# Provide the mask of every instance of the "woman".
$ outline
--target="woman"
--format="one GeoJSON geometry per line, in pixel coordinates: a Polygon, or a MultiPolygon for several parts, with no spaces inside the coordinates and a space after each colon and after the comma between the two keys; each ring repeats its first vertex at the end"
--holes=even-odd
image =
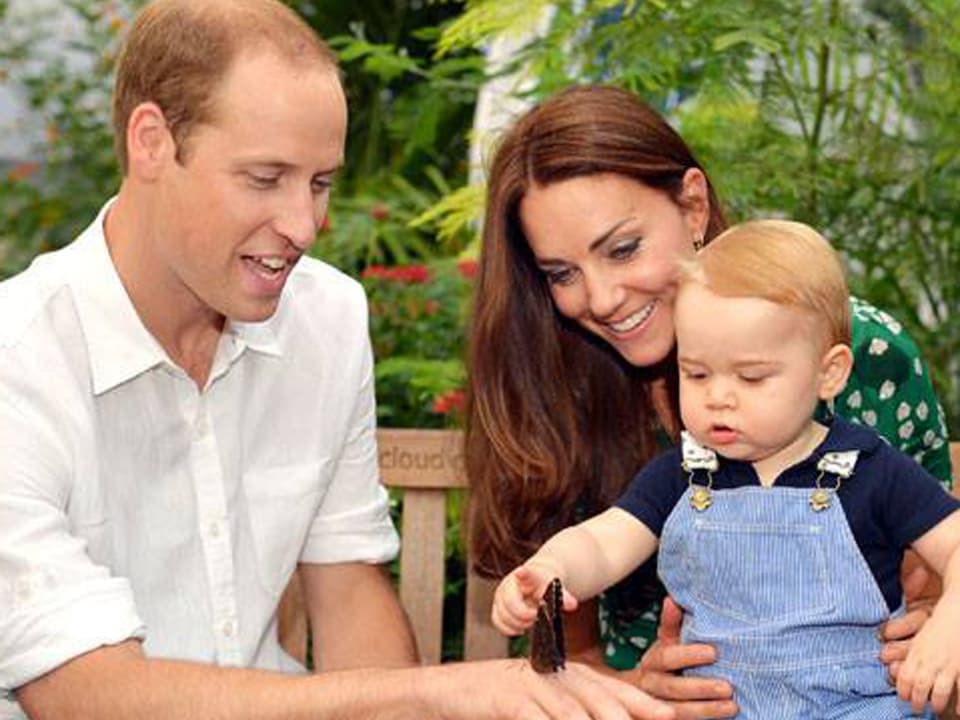
{"type": "MultiPolygon", "coordinates": [[[[726,221],[711,183],[683,141],[658,114],[624,90],[589,85],[566,90],[526,114],[501,141],[490,171],[484,237],[469,349],[470,390],[467,430],[467,471],[472,486],[471,539],[474,560],[482,574],[501,577],[557,530],[609,506],[638,468],[679,437],[679,422],[672,311],[677,263],[725,229],[726,221]]],[[[915,347],[892,318],[860,302],[854,304],[855,375],[834,408],[837,413],[873,425],[945,482],[951,474],[942,415],[915,347]]],[[[602,640],[598,640],[596,608],[584,607],[567,626],[572,653],[622,669],[632,668],[655,637],[662,593],[650,563],[600,601],[602,640]]],[[[712,661],[710,648],[674,645],[651,653],[638,680],[645,689],[668,699],[700,700],[683,706],[687,717],[721,717],[733,713],[729,687],[694,678],[666,677],[664,672],[712,661]]],[[[921,612],[889,625],[888,638],[911,636],[925,618],[921,612]]],[[[677,610],[668,603],[662,625],[675,642],[677,610]]]]}

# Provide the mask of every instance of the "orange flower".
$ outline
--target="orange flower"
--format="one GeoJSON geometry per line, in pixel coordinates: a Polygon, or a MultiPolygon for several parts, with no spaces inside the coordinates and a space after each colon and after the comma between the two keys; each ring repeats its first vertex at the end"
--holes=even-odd
{"type": "Polygon", "coordinates": [[[8,179],[11,183],[25,180],[35,175],[41,167],[38,162],[22,162],[11,168],[8,172],[8,179]]]}

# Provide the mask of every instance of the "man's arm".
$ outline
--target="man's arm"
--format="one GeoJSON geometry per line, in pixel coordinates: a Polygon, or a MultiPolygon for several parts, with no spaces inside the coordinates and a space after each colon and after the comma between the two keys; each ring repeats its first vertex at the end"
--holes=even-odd
{"type": "Polygon", "coordinates": [[[137,642],[129,642],[84,654],[17,690],[18,699],[32,720],[127,720],[133,716],[141,720],[334,720],[500,720],[566,718],[606,720],[671,720],[673,711],[635,689],[572,663],[558,676],[540,676],[521,660],[506,660],[393,670],[358,670],[299,676],[144,658],[137,642]]]}
{"type": "Polygon", "coordinates": [[[316,564],[306,563],[299,566],[306,608],[311,623],[314,665],[318,671],[338,670],[367,667],[404,667],[418,664],[418,654],[410,625],[384,568],[379,565],[358,563],[316,564]]]}

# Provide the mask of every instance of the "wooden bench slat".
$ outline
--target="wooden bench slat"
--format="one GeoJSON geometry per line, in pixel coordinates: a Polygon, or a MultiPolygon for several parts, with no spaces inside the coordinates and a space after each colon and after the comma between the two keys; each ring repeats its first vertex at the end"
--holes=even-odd
{"type": "Polygon", "coordinates": [[[441,655],[445,563],[446,495],[444,490],[427,490],[410,488],[404,491],[402,521],[402,539],[400,565],[400,599],[410,618],[422,660],[429,664],[439,663],[441,655]]]}

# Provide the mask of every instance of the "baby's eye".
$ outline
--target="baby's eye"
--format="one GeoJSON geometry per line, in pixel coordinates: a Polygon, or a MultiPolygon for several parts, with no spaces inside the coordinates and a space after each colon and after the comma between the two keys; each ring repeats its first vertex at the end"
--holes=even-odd
{"type": "Polygon", "coordinates": [[[703,380],[707,378],[707,373],[703,371],[686,370],[682,372],[685,379],[694,381],[703,380]]]}
{"type": "Polygon", "coordinates": [[[770,376],[766,375],[741,375],[740,378],[742,381],[748,384],[759,384],[766,380],[770,376]]]}

